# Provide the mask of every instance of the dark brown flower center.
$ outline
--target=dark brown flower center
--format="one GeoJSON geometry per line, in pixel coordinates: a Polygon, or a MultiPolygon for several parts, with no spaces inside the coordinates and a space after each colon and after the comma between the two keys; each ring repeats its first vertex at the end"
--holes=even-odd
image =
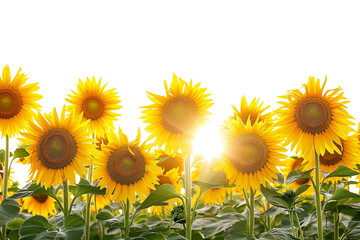
{"type": "Polygon", "coordinates": [[[240,171],[244,173],[251,173],[255,172],[260,169],[265,165],[268,158],[268,151],[267,146],[263,140],[258,136],[254,134],[244,134],[246,135],[239,136],[234,142],[229,152],[230,156],[231,163],[240,171]]]}
{"type": "Polygon", "coordinates": [[[327,129],[331,120],[331,112],[329,106],[326,102],[321,99],[317,98],[306,98],[300,102],[296,110],[296,121],[298,125],[304,132],[309,133],[314,135],[323,131],[327,129]]]}
{"type": "Polygon", "coordinates": [[[140,151],[136,148],[130,147],[131,153],[127,146],[123,146],[112,153],[109,159],[107,167],[108,172],[111,178],[116,182],[123,185],[130,185],[134,184],[138,181],[144,176],[145,172],[145,162],[143,157],[140,151]]]}
{"type": "Polygon", "coordinates": [[[4,118],[6,119],[11,118],[17,115],[19,112],[21,108],[22,104],[22,99],[20,95],[16,90],[10,89],[0,89],[0,118],[4,118]]]}
{"type": "MultiPolygon", "coordinates": [[[[334,165],[339,163],[342,159],[342,155],[338,154],[335,150],[333,154],[330,153],[326,150],[324,155],[322,156],[321,154],[319,157],[320,163],[326,165],[334,165]]],[[[343,151],[341,146],[336,143],[335,144],[336,146],[339,150],[343,151]]]]}
{"type": "Polygon", "coordinates": [[[48,200],[48,195],[47,195],[39,194],[41,195],[36,195],[32,196],[37,202],[42,203],[46,202],[47,198],[48,200]]]}
{"type": "Polygon", "coordinates": [[[43,165],[51,169],[60,169],[65,167],[71,163],[74,158],[76,154],[77,148],[76,142],[74,138],[67,130],[61,129],[53,129],[43,135],[40,140],[38,146],[38,154],[41,161],[43,165]]]}
{"type": "Polygon", "coordinates": [[[177,97],[169,100],[164,106],[162,112],[162,123],[165,129],[174,134],[187,132],[191,130],[195,121],[197,113],[197,109],[195,103],[187,97],[177,97]]]}
{"type": "Polygon", "coordinates": [[[102,100],[99,97],[95,96],[90,96],[83,101],[83,107],[84,117],[88,119],[95,120],[99,118],[103,115],[104,111],[104,104],[102,100]]]}

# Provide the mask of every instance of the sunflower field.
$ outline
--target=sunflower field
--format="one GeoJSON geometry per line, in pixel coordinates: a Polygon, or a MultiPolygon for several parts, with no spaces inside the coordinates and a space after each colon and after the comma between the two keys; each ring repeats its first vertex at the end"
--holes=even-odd
{"type": "Polygon", "coordinates": [[[272,109],[256,98],[249,103],[243,96],[240,105],[233,107],[233,115],[226,117],[220,129],[224,144],[223,152],[212,159],[206,159],[200,155],[194,155],[193,143],[195,132],[207,122],[214,102],[207,90],[197,82],[185,81],[174,74],[172,80],[164,82],[165,92],[147,93],[149,100],[140,106],[145,129],[148,135],[146,139],[141,137],[140,125],[135,139],[128,139],[125,126],[114,128],[116,122],[121,116],[121,98],[116,89],[109,89],[107,85],[93,77],[77,82],[77,89],[69,91],[63,107],[49,112],[42,112],[38,101],[43,97],[37,93],[40,84],[27,81],[26,75],[19,70],[15,77],[11,77],[9,66],[5,66],[0,77],[0,123],[1,141],[0,160],[0,223],[2,240],[59,239],[112,239],[155,240],[206,239],[213,240],[258,239],[289,240],[306,239],[360,239],[360,197],[359,193],[360,145],[360,131],[355,129],[355,120],[347,111],[348,102],[341,88],[328,89],[325,81],[310,77],[299,89],[289,90],[279,97],[279,109],[272,109]],[[12,167],[15,162],[30,166],[27,185],[21,186],[12,175],[17,169],[12,167]],[[15,142],[18,147],[10,150],[10,142],[15,142]]]}

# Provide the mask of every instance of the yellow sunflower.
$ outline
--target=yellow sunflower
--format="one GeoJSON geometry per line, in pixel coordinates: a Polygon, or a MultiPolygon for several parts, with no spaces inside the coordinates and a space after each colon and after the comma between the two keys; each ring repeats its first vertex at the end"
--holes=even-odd
{"type": "Polygon", "coordinates": [[[41,215],[47,218],[48,218],[49,213],[51,215],[55,215],[55,200],[47,195],[41,195],[36,195],[26,198],[23,199],[22,204],[22,209],[25,210],[34,215],[41,215]]]}
{"type": "Polygon", "coordinates": [[[157,159],[165,159],[158,162],[157,165],[163,169],[164,173],[164,174],[172,169],[177,168],[179,176],[182,176],[182,172],[184,171],[184,160],[181,154],[178,153],[174,154],[168,154],[164,151],[159,149],[160,150],[155,150],[154,155],[156,160],[157,159]]]}
{"type": "Polygon", "coordinates": [[[355,124],[348,119],[353,119],[346,110],[346,105],[348,102],[343,95],[342,89],[338,88],[324,91],[327,77],[321,87],[319,79],[315,81],[315,77],[309,77],[308,83],[304,85],[305,89],[304,93],[297,89],[289,91],[287,95],[280,97],[288,100],[278,102],[282,105],[276,112],[280,118],[277,123],[279,127],[280,137],[285,139],[285,145],[291,144],[291,151],[296,147],[296,153],[302,152],[305,157],[314,155],[314,146],[318,154],[323,155],[327,149],[331,154],[335,151],[342,154],[336,144],[341,145],[341,139],[347,138],[348,133],[353,130],[349,125],[355,124]]]}
{"type": "Polygon", "coordinates": [[[42,98],[42,96],[35,93],[39,88],[38,83],[26,84],[27,78],[25,74],[21,73],[21,67],[12,81],[11,78],[9,66],[5,66],[2,73],[2,78],[0,75],[0,130],[3,137],[7,135],[11,137],[18,133],[26,127],[27,121],[30,121],[35,114],[34,110],[39,110],[41,106],[36,102],[42,98]]]}
{"type": "Polygon", "coordinates": [[[244,95],[241,99],[240,107],[240,111],[234,106],[233,105],[233,109],[235,113],[233,117],[231,118],[236,119],[236,116],[240,117],[240,119],[244,122],[242,123],[246,123],[249,116],[250,116],[251,124],[255,124],[254,123],[258,117],[260,121],[267,121],[267,125],[270,126],[274,123],[273,119],[273,115],[271,112],[264,114],[264,110],[265,111],[271,107],[269,106],[262,108],[263,102],[259,103],[259,97],[258,99],[254,98],[250,104],[251,105],[248,104],[246,99],[244,95]]]}
{"type": "MultiPolygon", "coordinates": [[[[180,177],[178,174],[178,168],[173,168],[173,169],[158,175],[159,183],[154,186],[157,188],[164,184],[170,184],[175,187],[175,191],[179,194],[181,194],[182,185],[181,187],[180,183],[180,177]]],[[[170,205],[162,206],[155,206],[151,207],[150,212],[152,214],[154,214],[161,215],[164,210],[164,213],[168,213],[172,210],[173,204],[177,203],[177,199],[172,199],[168,201],[170,205]]]]}
{"type": "Polygon", "coordinates": [[[97,83],[94,76],[91,81],[88,77],[85,82],[85,83],[80,79],[77,88],[78,92],[72,91],[73,95],[68,94],[68,98],[65,100],[71,104],[73,104],[66,109],[68,110],[75,109],[75,114],[78,115],[82,114],[85,121],[86,120],[90,120],[90,124],[89,128],[90,134],[96,133],[96,136],[103,137],[108,130],[113,130],[114,128],[113,121],[117,120],[116,116],[120,116],[120,114],[113,112],[121,108],[119,98],[115,89],[104,90],[107,84],[101,86],[101,78],[97,83]]]}
{"type": "Polygon", "coordinates": [[[82,177],[86,175],[86,169],[84,164],[91,165],[91,151],[94,150],[95,145],[91,143],[95,140],[87,138],[88,121],[83,122],[81,115],[75,115],[74,110],[65,118],[65,107],[63,107],[60,118],[57,113],[55,107],[52,113],[44,116],[40,113],[35,117],[37,124],[29,122],[28,132],[22,132],[21,134],[24,138],[19,139],[23,144],[30,145],[27,150],[30,154],[30,178],[34,180],[47,188],[51,186],[55,186],[59,184],[64,180],[68,179],[72,185],[75,183],[75,172],[82,177]]]}
{"type": "MultiPolygon", "coordinates": [[[[286,178],[290,172],[294,170],[298,170],[301,174],[302,173],[308,170],[306,162],[303,157],[300,157],[294,156],[289,158],[284,162],[286,163],[286,167],[281,171],[285,178],[286,178]]],[[[295,192],[300,186],[305,185],[312,185],[311,180],[310,180],[306,178],[302,178],[286,187],[288,187],[292,188],[295,192]]],[[[310,186],[302,195],[307,197],[312,195],[313,193],[314,195],[314,189],[310,186]]]]}
{"type": "Polygon", "coordinates": [[[154,184],[158,184],[158,180],[157,175],[161,172],[161,168],[157,166],[153,156],[148,152],[151,146],[144,143],[140,145],[140,129],[138,130],[138,134],[135,140],[129,143],[127,136],[119,129],[119,136],[110,131],[107,135],[109,141],[108,145],[102,145],[102,151],[96,151],[95,156],[95,163],[97,166],[94,171],[94,179],[101,179],[98,185],[102,188],[107,187],[106,194],[109,196],[113,195],[113,199],[116,201],[126,202],[127,198],[131,203],[136,201],[135,193],[142,199],[147,195],[148,195],[151,189],[155,189],[154,184]]]}
{"type": "Polygon", "coordinates": [[[155,144],[161,147],[161,146],[165,145],[165,152],[177,152],[180,148],[183,155],[186,156],[193,150],[191,144],[197,129],[207,121],[207,115],[211,114],[208,110],[213,104],[211,99],[208,99],[209,94],[204,94],[207,88],[200,88],[200,83],[193,86],[191,79],[189,84],[174,74],[170,88],[169,89],[165,80],[165,84],[166,96],[158,95],[148,92],[148,96],[153,103],[152,105],[142,107],[146,109],[142,111],[144,115],[140,118],[144,119],[144,122],[149,124],[145,129],[151,133],[149,139],[155,139],[155,144]]]}
{"type": "MultiPolygon", "coordinates": [[[[111,198],[105,195],[94,195],[91,200],[91,212],[94,213],[97,211],[98,211],[105,208],[106,206],[110,205],[111,201],[111,198]]],[[[84,202],[87,202],[87,194],[83,194],[82,197],[84,202]]]]}
{"type": "MultiPolygon", "coordinates": [[[[210,162],[205,161],[201,161],[195,162],[193,166],[194,168],[192,172],[192,180],[195,181],[199,180],[207,182],[212,180],[213,179],[215,170],[213,169],[220,164],[220,159],[215,158],[210,162]],[[210,179],[209,178],[208,174],[209,176],[210,174],[210,179]]],[[[209,204],[214,205],[212,204],[218,203],[222,204],[226,201],[225,200],[227,194],[230,194],[231,190],[231,188],[212,188],[214,189],[207,190],[200,198],[200,200],[204,201],[205,204],[209,204]]],[[[197,198],[199,193],[197,193],[195,197],[193,199],[193,203],[194,205],[197,198]]],[[[221,179],[216,179],[217,181],[221,181],[221,179]]]]}
{"type": "Polygon", "coordinates": [[[273,179],[277,179],[278,167],[285,165],[280,160],[285,158],[287,156],[282,153],[287,151],[281,144],[282,139],[278,135],[273,126],[267,128],[265,122],[259,122],[257,119],[252,126],[249,117],[246,124],[238,117],[235,120],[231,119],[226,122],[226,129],[224,131],[225,150],[223,154],[223,164],[219,167],[224,169],[224,171],[230,184],[236,183],[236,186],[242,188],[248,192],[250,187],[255,191],[260,189],[260,184],[265,185],[266,181],[273,182],[273,179]]]}

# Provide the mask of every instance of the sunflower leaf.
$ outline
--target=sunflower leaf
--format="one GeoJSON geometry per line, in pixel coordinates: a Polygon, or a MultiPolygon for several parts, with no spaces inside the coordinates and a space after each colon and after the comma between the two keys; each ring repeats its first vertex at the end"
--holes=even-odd
{"type": "Polygon", "coordinates": [[[349,168],[343,165],[339,165],[334,171],[326,175],[324,175],[324,177],[323,181],[329,178],[336,177],[349,177],[354,176],[359,174],[359,172],[355,170],[349,168]]]}
{"type": "Polygon", "coordinates": [[[0,149],[0,163],[4,163],[5,157],[5,151],[2,149],[0,149]]]}
{"type": "Polygon", "coordinates": [[[349,191],[349,190],[341,188],[338,188],[334,193],[329,200],[338,200],[351,199],[360,199],[360,195],[349,191]]]}
{"type": "Polygon", "coordinates": [[[42,236],[45,239],[51,239],[48,237],[52,236],[55,237],[57,233],[57,232],[51,225],[46,218],[40,215],[38,215],[28,219],[20,226],[19,230],[20,240],[24,240],[41,239],[42,236]]]}
{"type": "Polygon", "coordinates": [[[0,205],[0,226],[2,226],[14,220],[17,216],[20,210],[20,204],[15,201],[15,200],[7,198],[8,199],[3,200],[0,205]]]}
{"type": "Polygon", "coordinates": [[[24,158],[30,155],[24,148],[18,148],[14,151],[13,158],[13,159],[20,158],[24,158]]]}
{"type": "Polygon", "coordinates": [[[149,195],[141,204],[135,211],[139,211],[155,205],[161,204],[166,201],[175,198],[180,198],[180,200],[182,196],[176,193],[174,186],[173,186],[169,184],[164,184],[160,186],[155,190],[149,194],[149,195]]]}
{"type": "Polygon", "coordinates": [[[91,193],[90,194],[104,195],[106,194],[106,190],[105,188],[101,189],[98,185],[97,187],[97,183],[93,184],[90,184],[88,180],[84,179],[81,179],[77,185],[78,190],[77,195],[87,194],[91,193]]]}
{"type": "Polygon", "coordinates": [[[310,169],[301,173],[297,170],[294,170],[289,173],[285,181],[286,185],[288,185],[302,178],[312,179],[311,172],[316,168],[311,168],[313,169],[310,169]]]}
{"type": "Polygon", "coordinates": [[[268,202],[278,207],[289,209],[291,204],[292,203],[289,203],[283,199],[283,195],[277,192],[276,191],[275,189],[265,188],[262,184],[260,187],[261,192],[268,202]]]}
{"type": "Polygon", "coordinates": [[[306,191],[307,191],[307,189],[311,186],[309,185],[303,185],[299,187],[298,187],[295,192],[297,197],[298,196],[300,195],[306,191]]]}

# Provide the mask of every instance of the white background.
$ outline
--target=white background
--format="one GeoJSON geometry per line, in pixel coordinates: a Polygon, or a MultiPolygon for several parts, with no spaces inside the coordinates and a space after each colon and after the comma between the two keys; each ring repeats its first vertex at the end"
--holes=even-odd
{"type": "MultiPolygon", "coordinates": [[[[359,6],[353,1],[263,1],[67,1],[1,1],[0,6],[0,69],[8,64],[14,77],[20,65],[29,78],[28,82],[39,82],[40,92],[45,98],[39,102],[46,113],[54,107],[61,108],[70,89],[75,89],[79,78],[83,79],[94,76],[110,82],[108,86],[117,88],[124,108],[119,111],[122,115],[116,125],[121,126],[130,139],[134,138],[138,127],[144,128],[145,124],[140,119],[142,106],[150,104],[145,91],[164,94],[163,80],[171,81],[173,72],[186,81],[201,82],[203,87],[207,87],[215,103],[211,110],[211,121],[202,133],[201,143],[197,142],[195,152],[211,155],[219,152],[221,143],[217,135],[217,128],[232,113],[231,104],[239,106],[241,97],[245,95],[249,101],[254,97],[259,97],[274,109],[278,107],[277,96],[285,94],[287,90],[301,87],[311,75],[322,80],[328,75],[327,89],[342,86],[349,101],[349,112],[359,120],[360,91],[358,85],[360,78],[360,21],[359,6]]],[[[26,168],[15,164],[15,180],[23,181],[26,177],[26,168]]],[[[0,148],[4,148],[4,139],[2,139],[0,148]]]]}

